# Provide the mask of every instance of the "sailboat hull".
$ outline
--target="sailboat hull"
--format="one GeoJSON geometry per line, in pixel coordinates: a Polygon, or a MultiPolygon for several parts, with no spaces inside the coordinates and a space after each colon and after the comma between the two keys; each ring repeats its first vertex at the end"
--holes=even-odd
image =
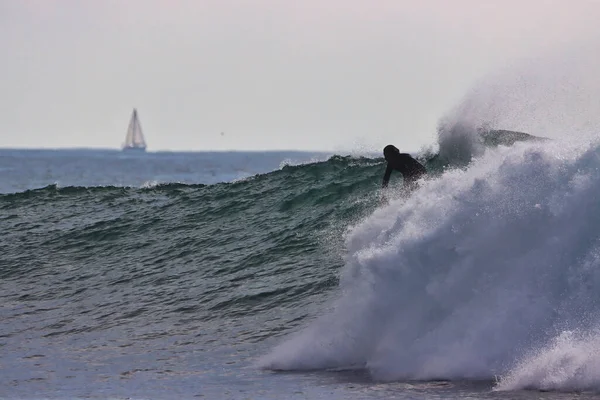
{"type": "Polygon", "coordinates": [[[123,152],[138,153],[143,153],[147,150],[146,149],[145,147],[123,147],[122,150],[123,152]]]}

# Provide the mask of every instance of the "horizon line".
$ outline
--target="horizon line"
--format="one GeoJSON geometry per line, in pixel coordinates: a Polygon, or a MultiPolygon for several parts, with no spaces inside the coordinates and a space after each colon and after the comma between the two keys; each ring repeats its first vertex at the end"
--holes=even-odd
{"type": "MultiPolygon", "coordinates": [[[[330,149],[324,150],[300,149],[281,148],[279,149],[235,149],[196,149],[192,150],[170,149],[147,150],[143,152],[134,153],[140,155],[150,153],[195,153],[218,152],[290,152],[313,153],[322,153],[355,152],[357,151],[348,149],[342,150],[341,149],[335,150],[330,149]]],[[[135,154],[133,153],[128,153],[119,148],[103,147],[4,147],[0,146],[0,151],[96,151],[119,152],[126,154],[135,154]]],[[[369,153],[373,151],[365,151],[369,153]]]]}

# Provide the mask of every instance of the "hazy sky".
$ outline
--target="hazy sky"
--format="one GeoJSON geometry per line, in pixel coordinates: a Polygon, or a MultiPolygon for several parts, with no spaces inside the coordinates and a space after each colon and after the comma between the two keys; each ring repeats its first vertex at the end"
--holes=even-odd
{"type": "Polygon", "coordinates": [[[373,0],[0,0],[0,147],[121,147],[132,108],[137,107],[150,150],[263,149],[334,149],[381,148],[389,142],[410,151],[435,141],[436,124],[443,115],[456,106],[478,79],[557,48],[568,48],[599,30],[600,0],[373,0]]]}

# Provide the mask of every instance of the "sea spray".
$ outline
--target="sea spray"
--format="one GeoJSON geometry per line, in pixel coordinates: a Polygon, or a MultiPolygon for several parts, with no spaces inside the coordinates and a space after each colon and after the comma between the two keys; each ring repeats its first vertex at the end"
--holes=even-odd
{"type": "Polygon", "coordinates": [[[282,343],[260,361],[261,367],[287,370],[357,367],[367,368],[375,379],[492,379],[495,375],[511,373],[526,352],[545,346],[561,330],[584,328],[597,321],[600,296],[593,288],[583,289],[600,279],[596,255],[600,228],[600,149],[597,143],[586,147],[567,146],[563,143],[536,143],[490,149],[467,168],[447,171],[441,177],[424,183],[409,199],[395,201],[375,212],[351,230],[346,239],[346,265],[341,275],[338,298],[329,310],[303,330],[282,343]]]}
{"type": "Polygon", "coordinates": [[[499,391],[530,389],[568,391],[595,390],[600,389],[600,382],[598,378],[600,370],[600,326],[584,333],[580,330],[573,331],[567,330],[561,332],[546,345],[529,352],[517,366],[501,378],[494,390],[499,391]]]}
{"type": "Polygon", "coordinates": [[[457,120],[448,120],[441,124],[438,130],[439,158],[456,166],[466,166],[475,157],[481,156],[484,151],[483,139],[477,126],[465,119],[459,119],[457,120]]]}

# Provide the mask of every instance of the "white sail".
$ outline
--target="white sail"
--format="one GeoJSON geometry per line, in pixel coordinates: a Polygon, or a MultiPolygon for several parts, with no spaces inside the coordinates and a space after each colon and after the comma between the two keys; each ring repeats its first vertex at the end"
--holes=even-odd
{"type": "Polygon", "coordinates": [[[125,143],[123,147],[124,150],[131,149],[141,150],[145,150],[146,144],[138,117],[136,108],[134,109],[130,120],[126,136],[125,143]]]}

